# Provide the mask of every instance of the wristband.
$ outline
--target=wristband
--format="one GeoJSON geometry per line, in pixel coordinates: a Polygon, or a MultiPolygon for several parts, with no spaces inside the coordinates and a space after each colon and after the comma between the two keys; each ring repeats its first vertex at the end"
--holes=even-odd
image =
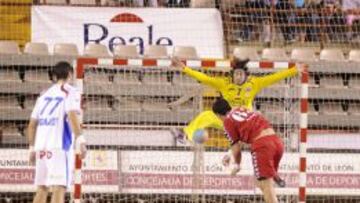
{"type": "Polygon", "coordinates": [[[232,167],[232,169],[240,170],[240,164],[233,164],[232,167]]]}
{"type": "Polygon", "coordinates": [[[77,142],[81,144],[86,142],[85,137],[83,135],[79,135],[76,139],[76,143],[77,142]]]}
{"type": "Polygon", "coordinates": [[[86,143],[85,137],[82,135],[81,135],[77,137],[75,142],[76,148],[78,148],[79,149],[81,144],[86,143]]]}

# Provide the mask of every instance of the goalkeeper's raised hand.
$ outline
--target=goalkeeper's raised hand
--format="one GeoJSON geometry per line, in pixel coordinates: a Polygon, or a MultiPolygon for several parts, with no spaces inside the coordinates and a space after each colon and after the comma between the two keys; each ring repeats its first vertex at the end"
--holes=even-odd
{"type": "Polygon", "coordinates": [[[182,71],[186,66],[178,57],[173,57],[171,61],[172,61],[172,65],[173,67],[182,71]]]}

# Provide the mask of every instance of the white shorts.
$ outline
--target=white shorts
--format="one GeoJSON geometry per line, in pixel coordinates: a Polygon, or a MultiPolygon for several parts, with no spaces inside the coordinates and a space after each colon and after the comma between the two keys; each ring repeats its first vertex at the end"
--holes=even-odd
{"type": "Polygon", "coordinates": [[[35,185],[40,186],[64,186],[69,189],[72,183],[73,172],[74,166],[74,156],[73,149],[67,152],[63,150],[53,150],[49,151],[36,151],[36,162],[35,181],[35,185]]]}

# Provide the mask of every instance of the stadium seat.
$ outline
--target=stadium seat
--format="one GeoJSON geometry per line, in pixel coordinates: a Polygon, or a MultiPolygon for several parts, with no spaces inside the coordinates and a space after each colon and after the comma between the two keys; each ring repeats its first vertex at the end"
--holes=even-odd
{"type": "Polygon", "coordinates": [[[174,85],[200,85],[200,83],[199,83],[194,79],[184,74],[180,73],[176,73],[173,75],[173,79],[172,81],[174,85]]]}
{"type": "Polygon", "coordinates": [[[17,96],[1,96],[0,99],[0,109],[19,109],[21,108],[19,104],[17,96]]]}
{"type": "Polygon", "coordinates": [[[350,102],[348,108],[348,113],[351,115],[360,115],[360,102],[350,102]]]}
{"type": "Polygon", "coordinates": [[[25,99],[24,103],[24,107],[27,109],[31,109],[32,110],[35,105],[36,101],[36,97],[33,97],[27,96],[25,99]]]}
{"type": "Polygon", "coordinates": [[[40,3],[45,4],[50,4],[59,5],[63,5],[67,4],[67,0],[41,0],[40,3]]]}
{"type": "Polygon", "coordinates": [[[274,123],[279,123],[283,117],[285,112],[285,108],[283,103],[276,101],[260,101],[260,106],[259,111],[263,114],[270,120],[274,123]]]}
{"type": "Polygon", "coordinates": [[[70,0],[70,3],[73,5],[96,5],[96,0],[70,0]]]}
{"type": "Polygon", "coordinates": [[[192,0],[190,4],[192,5],[189,5],[193,8],[214,8],[215,6],[215,0],[192,0]]]}
{"type": "Polygon", "coordinates": [[[281,80],[275,83],[270,87],[272,87],[276,88],[277,87],[289,87],[290,83],[288,79],[283,79],[285,80],[281,80]]]}
{"type": "Polygon", "coordinates": [[[47,44],[43,43],[28,42],[25,46],[24,51],[25,54],[36,55],[49,55],[49,52],[47,44]]]}
{"type": "Polygon", "coordinates": [[[308,80],[309,87],[319,87],[319,83],[317,83],[317,79],[314,79],[318,77],[316,77],[312,74],[310,74],[309,77],[309,82],[308,80]]]}
{"type": "Polygon", "coordinates": [[[315,108],[315,107],[314,103],[310,103],[309,101],[308,106],[308,114],[311,115],[318,115],[319,113],[315,108]]]}
{"type": "Polygon", "coordinates": [[[59,43],[54,45],[54,55],[65,56],[78,56],[79,54],[79,53],[78,49],[76,45],[71,43],[59,43]]]}
{"type": "Polygon", "coordinates": [[[139,56],[138,52],[137,51],[137,47],[134,45],[116,45],[114,49],[114,55],[115,57],[126,58],[138,58],[139,56]]]}
{"type": "Polygon", "coordinates": [[[322,49],[320,53],[320,60],[331,61],[344,61],[346,60],[343,52],[341,49],[322,49]]]}
{"type": "Polygon", "coordinates": [[[0,83],[5,83],[6,81],[6,83],[11,81],[12,82],[21,82],[21,80],[20,80],[18,71],[14,69],[0,69],[0,83]]]}
{"type": "Polygon", "coordinates": [[[152,71],[150,72],[145,72],[142,82],[145,84],[154,84],[165,85],[169,85],[171,84],[169,80],[168,82],[168,76],[166,72],[162,71],[154,72],[156,71],[152,71]]]}
{"type": "Polygon", "coordinates": [[[360,62],[360,50],[351,50],[349,53],[349,57],[348,59],[349,61],[360,62]]]}
{"type": "Polygon", "coordinates": [[[84,56],[91,57],[110,57],[110,55],[106,46],[101,44],[97,44],[91,43],[86,45],[84,51],[84,56]]]}
{"type": "Polygon", "coordinates": [[[36,70],[30,69],[25,71],[25,82],[42,82],[49,83],[50,85],[51,81],[49,75],[49,74],[48,70],[36,70]]]}
{"type": "Polygon", "coordinates": [[[341,105],[341,103],[333,102],[319,102],[319,114],[326,115],[346,115],[346,113],[343,109],[341,105]]]}
{"type": "Polygon", "coordinates": [[[21,134],[18,128],[16,128],[18,127],[14,125],[10,125],[2,124],[4,125],[0,125],[0,131],[2,132],[2,136],[6,137],[13,136],[21,136],[21,134]]]}
{"type": "Polygon", "coordinates": [[[190,98],[188,99],[190,100],[184,101],[185,102],[178,104],[180,105],[173,105],[171,108],[171,110],[179,112],[194,112],[194,106],[198,105],[190,98]]]}
{"type": "Polygon", "coordinates": [[[99,83],[110,83],[109,76],[110,76],[109,73],[108,73],[101,69],[88,69],[85,73],[84,77],[86,82],[86,83],[90,84],[99,83]]]}
{"type": "Polygon", "coordinates": [[[128,85],[132,84],[137,85],[141,85],[141,80],[140,82],[139,78],[141,74],[141,73],[137,71],[133,71],[128,70],[124,71],[120,71],[115,74],[114,73],[114,78],[113,82],[116,84],[118,84],[123,85],[121,84],[128,85]]]}
{"type": "Polygon", "coordinates": [[[160,112],[165,111],[167,112],[171,110],[168,108],[167,107],[167,102],[165,101],[158,100],[152,99],[154,100],[148,100],[143,102],[142,107],[144,111],[148,111],[149,112],[153,111],[160,112]]]}
{"type": "Polygon", "coordinates": [[[260,102],[260,111],[264,113],[276,113],[283,112],[284,110],[284,106],[279,103],[280,102],[260,102]]]}
{"type": "Polygon", "coordinates": [[[221,9],[227,9],[234,8],[238,5],[244,4],[245,1],[241,1],[227,0],[224,0],[220,1],[221,5],[220,3],[221,9]]]}
{"type": "Polygon", "coordinates": [[[195,48],[196,47],[188,46],[175,46],[173,50],[173,56],[175,56],[182,59],[198,59],[199,57],[195,48]]]}
{"type": "Polygon", "coordinates": [[[254,61],[260,60],[260,58],[256,48],[252,47],[236,47],[233,52],[233,56],[236,58],[241,59],[247,59],[247,58],[254,61]]]}
{"type": "Polygon", "coordinates": [[[167,58],[169,57],[167,52],[167,48],[165,46],[157,45],[152,45],[145,47],[144,56],[144,57],[149,58],[167,58]]]}
{"type": "Polygon", "coordinates": [[[128,97],[116,97],[115,100],[114,104],[114,108],[119,111],[141,111],[142,109],[142,103],[139,99],[128,97]]]}
{"type": "Polygon", "coordinates": [[[262,52],[262,59],[267,60],[281,61],[285,61],[289,60],[289,58],[286,53],[284,49],[278,48],[264,48],[262,52]]]}
{"type": "Polygon", "coordinates": [[[110,110],[109,101],[104,97],[89,97],[91,98],[87,98],[85,103],[86,109],[97,110],[110,110]]]}
{"type": "Polygon", "coordinates": [[[344,85],[343,78],[341,76],[337,75],[326,75],[320,78],[320,87],[333,88],[342,88],[346,87],[344,85]]]}
{"type": "Polygon", "coordinates": [[[351,78],[350,76],[349,83],[349,87],[352,88],[360,89],[360,77],[358,76],[352,76],[351,78]]]}
{"type": "Polygon", "coordinates": [[[0,41],[0,54],[19,54],[21,53],[18,45],[15,41],[0,41]]]}
{"type": "Polygon", "coordinates": [[[317,59],[316,55],[314,50],[309,48],[295,48],[297,49],[293,49],[291,53],[291,59],[297,61],[302,61],[306,62],[311,61],[316,61],[317,59]]]}

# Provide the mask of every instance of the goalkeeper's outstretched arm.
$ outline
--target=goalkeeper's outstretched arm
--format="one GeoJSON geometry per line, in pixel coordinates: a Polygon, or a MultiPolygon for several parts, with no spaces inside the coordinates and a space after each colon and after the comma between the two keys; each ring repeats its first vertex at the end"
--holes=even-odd
{"type": "Polygon", "coordinates": [[[259,84],[259,89],[265,88],[280,81],[290,77],[293,77],[302,72],[306,69],[306,68],[305,64],[297,64],[297,65],[291,68],[279,71],[275,73],[266,76],[260,77],[256,77],[258,86],[259,84]]]}
{"type": "Polygon", "coordinates": [[[224,85],[225,85],[223,80],[219,78],[213,77],[211,77],[203,73],[192,69],[188,67],[177,58],[175,56],[172,60],[172,65],[177,68],[181,70],[187,75],[195,79],[201,83],[212,87],[217,90],[218,90],[222,89],[224,85]]]}

